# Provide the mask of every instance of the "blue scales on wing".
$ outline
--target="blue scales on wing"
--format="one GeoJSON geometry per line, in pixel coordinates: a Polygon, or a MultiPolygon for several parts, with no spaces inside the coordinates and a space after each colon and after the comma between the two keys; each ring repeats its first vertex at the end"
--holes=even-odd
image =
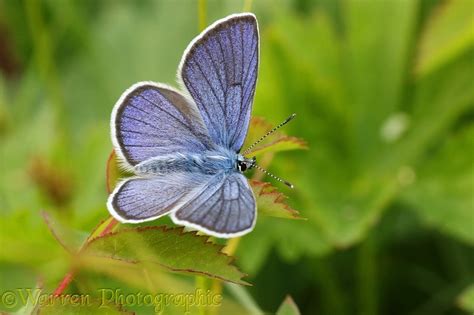
{"type": "Polygon", "coordinates": [[[256,205],[254,196],[246,178],[238,172],[232,173],[221,173],[214,176],[211,179],[205,186],[175,212],[171,214],[173,221],[178,224],[182,224],[203,230],[209,234],[221,237],[236,236],[244,234],[253,228],[256,218],[256,205]]]}
{"type": "Polygon", "coordinates": [[[211,137],[217,144],[238,152],[241,148],[245,139],[249,123],[257,77],[259,53],[259,38],[257,22],[255,16],[251,14],[242,14],[218,22],[194,41],[190,45],[182,60],[179,76],[199,109],[211,137]]]}
{"type": "Polygon", "coordinates": [[[126,179],[117,185],[114,191],[109,197],[107,205],[109,211],[118,221],[134,223],[153,220],[167,214],[172,211],[177,209],[191,197],[193,191],[200,191],[204,185],[210,178],[209,176],[194,174],[182,174],[168,174],[160,176],[142,177],[134,177],[126,179]]]}
{"type": "Polygon", "coordinates": [[[208,134],[207,130],[195,105],[178,92],[171,88],[153,83],[144,82],[135,85],[125,92],[116,105],[112,117],[112,139],[119,157],[132,166],[136,165],[153,157],[167,155],[178,152],[185,153],[199,153],[212,148],[214,145],[208,134]]]}

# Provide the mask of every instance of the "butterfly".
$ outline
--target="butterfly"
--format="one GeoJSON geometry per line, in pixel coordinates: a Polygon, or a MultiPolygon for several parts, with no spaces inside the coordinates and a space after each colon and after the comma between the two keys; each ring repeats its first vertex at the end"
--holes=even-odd
{"type": "Polygon", "coordinates": [[[192,40],[184,53],[179,66],[177,75],[182,91],[161,83],[139,82],[125,91],[114,106],[111,117],[111,136],[115,152],[125,168],[133,172],[134,176],[120,181],[108,198],[107,207],[112,216],[122,223],[137,223],[153,220],[168,214],[174,223],[192,228],[213,236],[227,238],[244,235],[254,228],[257,216],[255,197],[243,172],[257,166],[255,157],[249,159],[240,153],[249,125],[258,72],[259,58],[259,32],[256,16],[250,13],[232,15],[217,21],[192,40]]]}

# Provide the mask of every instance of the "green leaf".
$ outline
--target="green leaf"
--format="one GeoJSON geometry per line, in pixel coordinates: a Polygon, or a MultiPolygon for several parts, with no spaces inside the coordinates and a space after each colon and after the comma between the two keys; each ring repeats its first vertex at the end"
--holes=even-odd
{"type": "Polygon", "coordinates": [[[237,302],[245,308],[246,312],[246,314],[251,315],[262,315],[264,312],[260,309],[258,305],[254,300],[254,299],[251,294],[249,294],[245,288],[241,286],[235,284],[229,283],[227,283],[226,286],[234,297],[237,302]]]}
{"type": "Polygon", "coordinates": [[[472,284],[466,288],[461,294],[458,298],[457,302],[458,306],[467,312],[474,313],[474,284],[472,284]]]}
{"type": "Polygon", "coordinates": [[[119,260],[109,256],[96,256],[89,254],[77,256],[73,263],[78,268],[109,276],[111,279],[115,279],[128,286],[149,291],[151,290],[172,293],[192,292],[193,288],[192,284],[183,277],[177,277],[178,274],[170,273],[168,269],[152,262],[143,262],[139,263],[132,261],[119,260]]]}
{"type": "Polygon", "coordinates": [[[360,165],[370,165],[377,156],[377,151],[380,144],[379,132],[381,125],[386,119],[397,107],[403,96],[404,81],[406,72],[405,67],[411,56],[411,48],[416,22],[418,5],[419,1],[365,1],[349,0],[343,11],[347,33],[344,37],[343,59],[347,65],[347,70],[342,79],[346,95],[346,110],[349,114],[348,118],[350,126],[347,136],[355,145],[350,148],[351,158],[360,165]]]}
{"type": "Polygon", "coordinates": [[[460,55],[467,49],[472,48],[474,43],[474,15],[473,4],[471,0],[459,0],[455,1],[448,1],[440,3],[438,7],[433,10],[432,14],[424,28],[419,45],[419,50],[417,58],[416,71],[419,76],[425,75],[460,55]]]}
{"type": "Polygon", "coordinates": [[[277,190],[277,188],[268,183],[255,180],[251,180],[250,183],[257,201],[257,205],[258,213],[268,216],[291,219],[303,219],[299,214],[299,212],[293,209],[286,203],[287,197],[282,193],[277,190]]]}
{"type": "Polygon", "coordinates": [[[436,151],[430,153],[430,159],[420,166],[413,179],[413,183],[403,192],[402,197],[421,218],[427,224],[474,246],[474,235],[472,231],[472,224],[474,220],[473,188],[474,178],[474,164],[472,163],[474,134],[474,125],[453,133],[436,151]]]}
{"type": "Polygon", "coordinates": [[[297,306],[292,298],[288,295],[280,306],[276,313],[276,315],[299,315],[301,314],[297,306]]]}
{"type": "Polygon", "coordinates": [[[70,253],[74,253],[80,248],[87,236],[85,233],[73,230],[64,226],[54,218],[51,217],[46,211],[42,211],[41,214],[44,220],[52,235],[56,240],[64,249],[70,253]]]}
{"type": "Polygon", "coordinates": [[[85,247],[82,254],[117,259],[133,263],[152,263],[174,272],[199,275],[240,284],[249,284],[241,279],[246,276],[232,264],[233,258],[221,252],[222,246],[208,242],[208,237],[198,235],[194,232],[183,232],[183,228],[171,228],[154,226],[150,227],[141,227],[130,229],[125,229],[96,238],[89,242],[85,247]]]}

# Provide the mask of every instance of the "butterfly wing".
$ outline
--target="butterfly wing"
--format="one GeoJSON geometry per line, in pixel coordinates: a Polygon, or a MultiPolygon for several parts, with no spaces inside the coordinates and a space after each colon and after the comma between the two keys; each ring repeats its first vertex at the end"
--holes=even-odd
{"type": "Polygon", "coordinates": [[[112,142],[117,153],[126,166],[130,167],[153,157],[175,153],[200,152],[210,148],[214,145],[209,135],[197,108],[194,103],[174,89],[165,85],[149,82],[141,82],[134,85],[123,94],[115,105],[112,114],[111,120],[112,142]]]}
{"type": "Polygon", "coordinates": [[[166,174],[166,175],[147,177],[134,177],[124,180],[118,184],[108,198],[107,207],[109,211],[115,218],[121,222],[136,223],[147,221],[154,220],[179,208],[200,190],[210,180],[211,176],[207,175],[193,174],[166,174]]]}
{"type": "Polygon", "coordinates": [[[253,229],[256,221],[256,205],[255,198],[246,178],[241,174],[236,172],[230,174],[222,173],[215,175],[206,184],[175,212],[171,213],[171,217],[174,223],[191,227],[197,229],[214,236],[227,238],[240,236],[249,232],[253,229]]]}
{"type": "Polygon", "coordinates": [[[222,20],[217,21],[191,42],[184,54],[178,72],[178,78],[195,101],[211,137],[215,143],[238,152],[243,144],[248,128],[257,77],[259,53],[259,38],[257,21],[254,15],[249,13],[232,15],[222,20]]]}
{"type": "MultiPolygon", "coordinates": [[[[127,166],[132,167],[151,158],[176,153],[198,153],[215,148],[215,144],[237,151],[241,148],[247,132],[257,77],[259,46],[258,28],[255,16],[251,14],[239,14],[217,21],[190,44],[181,61],[178,77],[193,101],[170,87],[149,82],[138,83],[125,92],[114,107],[111,120],[112,140],[117,153],[127,166]]],[[[121,182],[110,196],[107,205],[111,214],[121,222],[141,222],[155,219],[170,212],[175,223],[193,227],[219,237],[233,237],[245,234],[253,229],[256,219],[256,204],[254,195],[246,179],[242,174],[236,172],[213,175],[195,174],[169,174],[153,177],[135,177],[121,182]]]]}

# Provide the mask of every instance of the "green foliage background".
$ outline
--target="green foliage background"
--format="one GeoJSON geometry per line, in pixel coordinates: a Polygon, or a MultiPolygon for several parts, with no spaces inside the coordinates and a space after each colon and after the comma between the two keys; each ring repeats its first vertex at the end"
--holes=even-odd
{"type": "MultiPolygon", "coordinates": [[[[249,7],[258,15],[261,33],[261,65],[253,113],[276,124],[295,111],[299,117],[287,127],[287,133],[307,140],[311,149],[278,154],[270,166],[271,171],[296,184],[291,192],[280,187],[307,221],[260,217],[255,231],[243,238],[236,253],[236,265],[249,275],[245,280],[252,283],[247,298],[267,312],[275,312],[287,294],[291,295],[303,314],[462,314],[474,311],[474,165],[474,90],[473,85],[474,1],[403,0],[365,1],[347,0],[213,1],[200,1],[207,23],[249,7]]],[[[39,212],[44,209],[53,214],[61,224],[74,232],[73,240],[83,240],[99,221],[106,218],[105,164],[111,149],[108,120],[112,106],[124,90],[137,81],[150,80],[174,84],[176,68],[186,45],[198,32],[198,1],[114,1],[2,0],[0,6],[0,291],[36,286],[40,277],[46,290],[51,292],[69,268],[68,256],[52,237],[39,212]]],[[[97,287],[120,287],[130,291],[140,287],[140,275],[128,274],[128,280],[110,271],[82,271],[71,290],[84,293],[97,287]]],[[[231,289],[226,289],[224,297],[235,303],[231,289]]],[[[193,278],[181,277],[180,281],[189,282],[193,278]]],[[[138,309],[140,314],[153,310],[138,309]]]]}

